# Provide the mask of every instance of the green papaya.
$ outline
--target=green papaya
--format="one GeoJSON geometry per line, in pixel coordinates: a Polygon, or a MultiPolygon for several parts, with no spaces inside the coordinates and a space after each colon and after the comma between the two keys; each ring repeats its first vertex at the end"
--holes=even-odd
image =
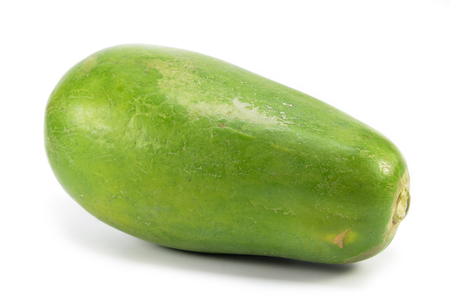
{"type": "Polygon", "coordinates": [[[165,47],[142,45],[123,45],[102,50],[81,61],[65,74],[50,95],[45,114],[45,145],[48,159],[56,177],[67,193],[89,212],[100,220],[126,233],[166,247],[198,252],[274,256],[321,263],[350,263],[366,259],[378,253],[388,246],[408,211],[410,202],[408,169],[404,158],[395,145],[380,133],[339,110],[317,99],[223,61],[197,53],[165,47]]]}

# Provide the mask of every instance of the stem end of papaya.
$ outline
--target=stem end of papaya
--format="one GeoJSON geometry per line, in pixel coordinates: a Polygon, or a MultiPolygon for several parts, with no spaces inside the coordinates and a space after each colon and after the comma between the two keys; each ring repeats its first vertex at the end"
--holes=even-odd
{"type": "Polygon", "coordinates": [[[393,223],[396,224],[402,221],[406,216],[409,210],[410,203],[411,197],[408,189],[404,188],[400,193],[397,199],[395,213],[393,219],[393,223]]]}

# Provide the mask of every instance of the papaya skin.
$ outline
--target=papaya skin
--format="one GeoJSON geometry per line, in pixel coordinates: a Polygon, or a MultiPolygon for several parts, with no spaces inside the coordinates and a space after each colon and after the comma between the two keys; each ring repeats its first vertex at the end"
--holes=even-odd
{"type": "Polygon", "coordinates": [[[67,193],[89,212],[100,220],[126,233],[163,246],[199,252],[276,256],[312,262],[340,264],[364,260],[382,251],[392,240],[400,222],[406,215],[410,203],[408,170],[403,156],[392,142],[375,130],[335,108],[310,96],[220,60],[189,51],[149,45],[123,45],[102,50],[81,61],[65,74],[50,95],[45,114],[45,146],[49,162],[57,178],[67,193]]]}

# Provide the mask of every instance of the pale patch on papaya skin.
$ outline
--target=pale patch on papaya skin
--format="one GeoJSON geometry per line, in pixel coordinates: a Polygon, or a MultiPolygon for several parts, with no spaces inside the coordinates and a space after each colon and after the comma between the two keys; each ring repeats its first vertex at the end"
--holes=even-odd
{"type": "Polygon", "coordinates": [[[346,236],[350,230],[351,229],[347,229],[335,237],[333,243],[337,245],[341,248],[345,247],[344,246],[344,240],[346,236]]]}
{"type": "Polygon", "coordinates": [[[166,94],[170,97],[176,99],[177,103],[185,107],[189,110],[191,117],[195,120],[199,115],[209,117],[214,116],[217,118],[226,118],[230,120],[236,119],[255,124],[262,124],[269,128],[275,129],[279,126],[285,126],[292,122],[271,115],[252,105],[257,101],[253,98],[241,98],[237,91],[231,94],[227,88],[216,84],[212,86],[208,87],[211,83],[208,78],[201,77],[193,72],[198,66],[193,60],[184,57],[180,57],[176,60],[172,61],[153,60],[147,63],[148,67],[157,69],[163,76],[158,82],[158,87],[166,94]],[[215,98],[213,102],[207,98],[215,98]],[[179,89],[184,90],[180,95],[179,89]]]}

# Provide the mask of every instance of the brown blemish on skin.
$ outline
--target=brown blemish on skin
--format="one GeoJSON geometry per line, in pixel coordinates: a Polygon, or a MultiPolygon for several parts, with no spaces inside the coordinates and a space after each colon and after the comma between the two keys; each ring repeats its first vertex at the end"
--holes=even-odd
{"type": "Polygon", "coordinates": [[[346,229],[345,231],[336,236],[334,240],[334,244],[336,244],[341,248],[345,247],[344,246],[344,239],[347,234],[350,230],[351,229],[346,229]]]}
{"type": "MultiPolygon", "coordinates": [[[[361,254],[351,258],[347,259],[344,263],[352,263],[367,259],[371,257],[384,250],[391,242],[396,233],[397,230],[400,223],[396,218],[397,210],[396,210],[399,197],[405,188],[407,191],[407,195],[409,196],[410,184],[409,172],[406,169],[405,172],[400,180],[398,184],[398,189],[393,201],[392,210],[392,215],[391,219],[388,224],[386,230],[386,235],[383,242],[361,254]]],[[[410,197],[407,198],[407,207],[409,208],[410,201],[410,197]]],[[[405,210],[405,214],[401,217],[406,217],[407,210],[405,210]]]]}

